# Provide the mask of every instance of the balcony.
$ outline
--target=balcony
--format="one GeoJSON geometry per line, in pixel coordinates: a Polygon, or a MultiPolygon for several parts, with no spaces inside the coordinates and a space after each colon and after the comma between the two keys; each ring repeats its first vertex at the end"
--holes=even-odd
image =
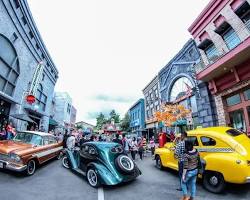
{"type": "Polygon", "coordinates": [[[249,59],[250,51],[250,37],[248,37],[248,38],[233,49],[220,55],[216,56],[215,56],[209,60],[211,62],[207,65],[202,61],[199,63],[195,65],[195,68],[198,80],[207,81],[211,80],[222,75],[223,74],[227,71],[249,59]]]}

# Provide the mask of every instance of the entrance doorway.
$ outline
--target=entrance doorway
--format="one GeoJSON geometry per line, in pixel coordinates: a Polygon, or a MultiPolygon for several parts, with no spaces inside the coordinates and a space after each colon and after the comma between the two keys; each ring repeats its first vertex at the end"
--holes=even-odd
{"type": "Polygon", "coordinates": [[[11,104],[4,100],[0,98],[0,132],[2,132],[9,119],[9,115],[11,104]]]}
{"type": "Polygon", "coordinates": [[[232,94],[224,99],[225,101],[227,113],[227,124],[235,128],[243,131],[249,134],[250,134],[250,88],[245,88],[233,94],[232,94]]]}
{"type": "Polygon", "coordinates": [[[28,122],[27,130],[31,130],[31,131],[35,130],[39,130],[40,126],[40,123],[41,117],[32,113],[29,113],[29,117],[34,121],[34,123],[30,122],[28,122]]]}

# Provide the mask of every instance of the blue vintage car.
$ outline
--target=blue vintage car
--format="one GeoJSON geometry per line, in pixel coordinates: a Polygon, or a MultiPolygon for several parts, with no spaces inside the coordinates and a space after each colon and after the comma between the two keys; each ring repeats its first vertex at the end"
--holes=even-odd
{"type": "Polygon", "coordinates": [[[66,154],[62,157],[62,163],[64,167],[70,169],[79,174],[85,176],[87,180],[92,187],[97,187],[100,185],[116,185],[123,182],[128,182],[133,180],[141,174],[141,172],[133,160],[124,153],[122,146],[116,143],[100,142],[87,142],[82,145],[79,150],[66,150],[66,154]]]}

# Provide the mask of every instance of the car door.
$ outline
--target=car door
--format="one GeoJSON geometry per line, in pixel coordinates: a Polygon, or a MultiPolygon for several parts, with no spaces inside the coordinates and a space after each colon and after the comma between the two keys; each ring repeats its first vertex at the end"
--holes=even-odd
{"type": "Polygon", "coordinates": [[[96,148],[93,145],[85,144],[81,146],[80,153],[80,164],[79,168],[83,170],[84,171],[88,170],[87,169],[87,165],[91,162],[95,160],[96,160],[97,154],[96,148]]]}
{"type": "Polygon", "coordinates": [[[167,156],[166,161],[167,159],[167,167],[177,170],[178,168],[178,160],[176,156],[175,155],[175,150],[177,143],[179,140],[179,138],[176,138],[174,141],[174,142],[167,146],[167,148],[169,152],[166,156],[167,156]]]}

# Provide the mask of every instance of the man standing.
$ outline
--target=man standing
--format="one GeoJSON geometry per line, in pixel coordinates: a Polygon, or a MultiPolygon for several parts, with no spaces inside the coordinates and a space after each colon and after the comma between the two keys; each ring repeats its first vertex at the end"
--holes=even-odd
{"type": "Polygon", "coordinates": [[[178,161],[178,166],[179,176],[180,184],[180,188],[176,189],[179,191],[181,191],[181,185],[183,169],[184,162],[185,158],[184,160],[185,148],[185,141],[187,137],[187,133],[185,131],[181,133],[181,137],[179,142],[177,144],[175,151],[175,156],[177,157],[178,161]]]}
{"type": "Polygon", "coordinates": [[[119,138],[119,134],[116,134],[115,139],[113,139],[113,142],[117,143],[121,145],[122,145],[122,142],[119,138]]]}
{"type": "Polygon", "coordinates": [[[122,145],[125,153],[128,154],[129,152],[129,143],[127,139],[125,134],[123,134],[122,137],[123,137],[122,140],[122,145]]]}
{"type": "Polygon", "coordinates": [[[73,133],[70,133],[68,139],[67,137],[67,142],[66,143],[67,147],[69,150],[73,150],[75,146],[76,141],[75,137],[71,134],[73,133]]]}

